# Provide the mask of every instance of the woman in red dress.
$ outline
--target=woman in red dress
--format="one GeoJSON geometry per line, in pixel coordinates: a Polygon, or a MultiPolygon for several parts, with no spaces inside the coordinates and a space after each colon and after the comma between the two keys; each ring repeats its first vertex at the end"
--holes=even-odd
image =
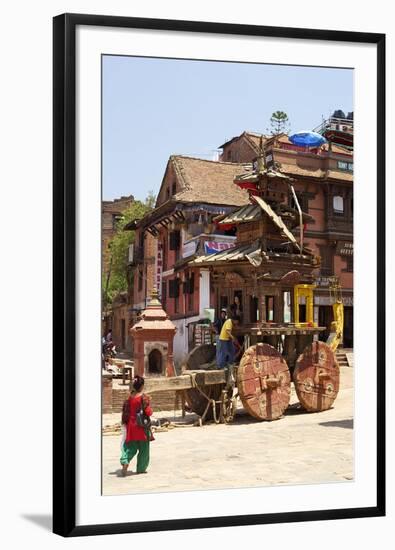
{"type": "Polygon", "coordinates": [[[122,447],[120,462],[122,466],[122,475],[125,476],[130,462],[137,452],[137,465],[136,474],[145,473],[149,463],[150,440],[154,440],[150,430],[140,426],[137,424],[136,415],[143,408],[144,412],[147,416],[151,416],[153,411],[150,405],[150,401],[149,397],[143,394],[144,386],[144,377],[136,376],[133,380],[133,391],[128,399],[124,402],[122,414],[122,424],[124,424],[126,429],[126,437],[122,447]]]}

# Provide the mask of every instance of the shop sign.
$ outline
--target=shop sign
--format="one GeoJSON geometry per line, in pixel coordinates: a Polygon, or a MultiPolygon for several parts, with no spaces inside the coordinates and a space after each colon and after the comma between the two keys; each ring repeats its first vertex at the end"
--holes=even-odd
{"type": "Polygon", "coordinates": [[[338,241],[336,247],[336,254],[343,256],[349,256],[353,255],[353,243],[351,242],[338,241]]]}
{"type": "Polygon", "coordinates": [[[185,258],[195,254],[196,250],[196,241],[192,241],[184,243],[183,242],[182,249],[182,257],[185,258]]]}
{"type": "Polygon", "coordinates": [[[162,247],[161,243],[158,242],[157,252],[156,267],[156,286],[159,296],[161,298],[162,281],[163,259],[163,254],[162,247]]]}
{"type": "Polygon", "coordinates": [[[234,243],[226,242],[206,241],[204,244],[205,254],[212,254],[235,247],[234,243]]]}
{"type": "Polygon", "coordinates": [[[317,286],[320,287],[328,288],[333,282],[333,278],[331,277],[317,277],[316,282],[317,286]]]}

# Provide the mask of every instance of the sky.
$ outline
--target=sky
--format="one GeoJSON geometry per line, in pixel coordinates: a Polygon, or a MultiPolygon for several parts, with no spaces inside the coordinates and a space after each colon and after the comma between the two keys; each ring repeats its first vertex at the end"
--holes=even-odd
{"type": "Polygon", "coordinates": [[[158,193],[169,156],[175,154],[203,158],[212,160],[220,145],[245,131],[269,133],[271,113],[278,110],[286,111],[292,131],[311,130],[336,109],[341,109],[346,113],[353,110],[353,69],[345,69],[165,59],[113,56],[103,56],[103,200],[110,200],[131,193],[136,199],[144,200],[150,191],[158,193]]]}

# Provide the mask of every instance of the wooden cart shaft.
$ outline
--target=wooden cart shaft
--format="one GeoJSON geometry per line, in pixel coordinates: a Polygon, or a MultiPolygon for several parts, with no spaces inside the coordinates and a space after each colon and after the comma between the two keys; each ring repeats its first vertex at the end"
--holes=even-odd
{"type": "Polygon", "coordinates": [[[172,377],[159,377],[145,378],[144,388],[144,392],[149,393],[153,393],[158,391],[177,390],[186,390],[194,388],[196,385],[200,387],[209,385],[222,384],[226,384],[226,373],[222,368],[217,370],[210,370],[188,371],[188,374],[184,374],[172,377]]]}

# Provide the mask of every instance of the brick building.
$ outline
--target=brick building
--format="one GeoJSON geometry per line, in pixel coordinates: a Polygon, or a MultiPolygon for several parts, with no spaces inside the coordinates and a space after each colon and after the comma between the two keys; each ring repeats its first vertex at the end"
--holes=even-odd
{"type": "Polygon", "coordinates": [[[108,244],[111,238],[114,236],[117,222],[120,218],[125,210],[131,206],[134,200],[133,194],[129,196],[125,196],[109,201],[102,201],[102,265],[103,273],[107,273],[109,265],[110,257],[108,244]]]}
{"type": "Polygon", "coordinates": [[[162,305],[177,328],[174,340],[174,360],[177,367],[181,364],[189,350],[196,342],[198,321],[208,316],[207,309],[211,308],[213,291],[208,269],[190,268],[189,261],[208,249],[225,249],[233,246],[235,239],[234,232],[219,230],[213,222],[214,217],[231,211],[236,207],[248,203],[248,194],[231,183],[237,174],[253,168],[250,164],[218,162],[180,156],[170,156],[158,195],[155,209],[142,219],[132,224],[128,224],[127,228],[136,230],[135,242],[138,243],[130,262],[130,269],[134,269],[134,279],[133,310],[141,309],[154,284],[158,288],[162,305]],[[154,277],[148,267],[154,268],[154,277]],[[152,246],[155,260],[152,262],[152,246]]]}
{"type": "MultiPolygon", "coordinates": [[[[353,339],[353,156],[352,148],[341,146],[330,142],[319,148],[309,150],[293,145],[285,134],[274,137],[264,137],[263,142],[268,166],[272,166],[294,179],[294,186],[303,211],[311,215],[312,219],[305,224],[304,231],[305,244],[316,254],[322,257],[314,308],[315,320],[322,326],[329,326],[332,319],[332,301],[329,290],[330,278],[336,276],[341,284],[345,313],[344,347],[352,347],[353,339]]],[[[222,154],[220,159],[235,158],[239,157],[254,163],[257,157],[254,141],[257,135],[245,132],[222,145],[222,154]]],[[[294,207],[292,194],[288,193],[288,204],[294,207]]]]}
{"type": "MultiPolygon", "coordinates": [[[[131,223],[126,228],[136,230],[135,243],[130,250],[129,269],[135,278],[128,300],[129,321],[135,320],[138,312],[144,308],[154,285],[158,288],[162,305],[177,328],[174,344],[174,358],[176,366],[180,365],[188,352],[197,341],[196,330],[198,321],[208,316],[208,310],[218,307],[209,269],[190,264],[195,258],[209,251],[223,250],[235,246],[236,228],[216,224],[213,219],[222,214],[231,214],[237,207],[249,204],[247,192],[234,183],[236,178],[244,175],[247,182],[254,169],[260,152],[261,134],[245,132],[224,143],[219,161],[211,161],[181,156],[170,156],[158,195],[155,209],[142,219],[131,223]]],[[[332,319],[332,299],[329,288],[331,277],[337,276],[341,284],[345,311],[344,347],[352,347],[353,339],[353,164],[352,140],[348,147],[331,142],[319,148],[307,150],[296,146],[284,135],[263,137],[267,165],[292,178],[298,199],[305,214],[303,232],[305,245],[316,255],[321,256],[321,264],[315,296],[314,319],[321,326],[329,326],[332,319]]],[[[285,202],[294,210],[295,204],[290,191],[285,202]]],[[[295,228],[294,233],[298,237],[299,229],[295,228]]]]}
{"type": "MultiPolygon", "coordinates": [[[[121,217],[123,212],[132,205],[135,198],[131,195],[122,197],[109,201],[102,201],[102,272],[104,283],[110,275],[111,265],[111,255],[109,243],[116,231],[117,222],[121,217]]],[[[127,349],[127,306],[128,299],[124,292],[115,299],[110,309],[105,309],[102,313],[102,332],[105,333],[112,327],[114,340],[120,348],[127,349]]]]}

